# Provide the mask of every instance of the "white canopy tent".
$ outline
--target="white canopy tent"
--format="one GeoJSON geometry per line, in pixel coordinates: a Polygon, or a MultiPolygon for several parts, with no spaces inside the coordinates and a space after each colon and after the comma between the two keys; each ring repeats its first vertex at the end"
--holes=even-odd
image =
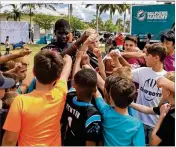
{"type": "Polygon", "coordinates": [[[6,36],[9,36],[9,43],[14,43],[12,44],[16,43],[21,42],[19,41],[28,42],[29,40],[29,23],[27,22],[10,21],[0,21],[0,43],[5,42],[6,36]]]}

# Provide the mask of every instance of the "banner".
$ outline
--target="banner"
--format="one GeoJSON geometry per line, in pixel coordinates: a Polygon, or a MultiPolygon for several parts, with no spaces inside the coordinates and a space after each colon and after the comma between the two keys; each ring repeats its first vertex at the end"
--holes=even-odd
{"type": "Polygon", "coordinates": [[[19,43],[20,41],[27,42],[29,41],[29,23],[27,22],[10,21],[9,21],[0,21],[0,43],[5,43],[6,36],[9,36],[9,41],[10,45],[11,43],[15,44],[13,43],[19,43]]]}
{"type": "Polygon", "coordinates": [[[175,22],[175,5],[173,4],[163,4],[161,5],[154,5],[132,6],[132,20],[131,24],[132,24],[131,33],[132,35],[143,36],[147,36],[145,35],[149,33],[152,35],[152,39],[150,40],[160,40],[160,37],[161,33],[167,30],[172,28],[175,22]]]}

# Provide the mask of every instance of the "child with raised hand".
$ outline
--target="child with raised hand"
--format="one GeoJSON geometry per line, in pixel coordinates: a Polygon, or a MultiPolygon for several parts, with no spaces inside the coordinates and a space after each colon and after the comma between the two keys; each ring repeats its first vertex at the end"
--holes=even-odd
{"type": "Polygon", "coordinates": [[[160,88],[162,88],[162,92],[163,100],[167,101],[169,103],[162,104],[162,106],[154,107],[148,107],[143,105],[132,103],[130,106],[139,111],[146,114],[160,115],[159,119],[153,130],[152,134],[151,135],[150,144],[153,145],[170,146],[174,146],[175,144],[175,137],[174,133],[175,127],[175,117],[173,117],[175,114],[175,91],[173,91],[173,83],[175,83],[175,72],[168,72],[164,77],[160,77],[157,81],[157,86],[160,88]]]}
{"type": "Polygon", "coordinates": [[[64,107],[66,99],[67,89],[67,81],[71,71],[72,61],[71,57],[67,55],[64,56],[64,58],[52,51],[48,50],[42,50],[35,55],[34,60],[34,65],[33,72],[36,78],[36,89],[28,94],[18,95],[14,100],[11,106],[7,117],[5,123],[3,127],[6,131],[3,138],[2,146],[8,146],[10,145],[15,146],[17,142],[19,146],[36,146],[40,145],[49,146],[61,146],[61,140],[60,121],[64,107]]]}
{"type": "Polygon", "coordinates": [[[94,31],[96,30],[91,29],[90,32],[92,32],[91,34],[86,40],[83,44],[81,48],[80,47],[80,51],[86,52],[90,58],[90,63],[91,65],[94,69],[98,67],[98,60],[96,56],[93,51],[95,49],[93,48],[98,48],[99,46],[99,39],[98,34],[94,31]]]}
{"type": "MultiPolygon", "coordinates": [[[[162,89],[157,87],[157,86],[156,82],[159,77],[161,77],[167,73],[163,68],[163,62],[166,56],[166,48],[160,43],[154,43],[147,49],[147,53],[145,58],[147,67],[142,67],[135,69],[132,70],[132,76],[133,74],[132,81],[139,84],[138,96],[137,97],[136,103],[150,107],[157,107],[159,104],[162,98],[162,89]]],[[[152,131],[158,120],[158,117],[154,115],[147,114],[147,115],[140,112],[136,111],[135,116],[141,120],[143,122],[145,130],[146,138],[147,145],[150,138],[150,134],[152,133],[152,131]]]]}
{"type": "Polygon", "coordinates": [[[121,55],[120,51],[118,50],[112,50],[108,55],[106,59],[104,60],[105,64],[106,72],[108,75],[111,75],[114,68],[118,68],[120,67],[127,66],[131,68],[131,66],[121,55]]]}
{"type": "Polygon", "coordinates": [[[99,34],[95,33],[91,35],[90,35],[83,44],[83,45],[80,50],[86,52],[88,50],[93,51],[93,45],[95,49],[96,46],[97,48],[99,44],[98,35],[99,34]]]}
{"type": "MultiPolygon", "coordinates": [[[[70,98],[68,94],[67,95],[67,99],[64,111],[62,117],[63,135],[63,145],[66,146],[93,146],[100,145],[101,144],[103,139],[102,132],[101,117],[97,109],[91,103],[91,102],[93,95],[96,91],[97,80],[97,76],[95,71],[91,69],[80,69],[74,76],[73,86],[76,90],[76,96],[70,98]]],[[[77,57],[78,59],[78,55],[77,53],[77,57]]],[[[80,60],[79,58],[79,62],[80,64],[80,60]]]]}
{"type": "Polygon", "coordinates": [[[101,144],[103,139],[102,134],[101,118],[99,113],[92,103],[90,102],[92,101],[93,93],[95,93],[96,89],[97,81],[97,77],[96,72],[92,69],[84,69],[86,68],[81,69],[81,64],[90,66],[89,60],[89,56],[84,52],[82,51],[78,51],[76,55],[76,59],[73,67],[72,76],[72,87],[67,94],[67,99],[62,117],[61,121],[62,125],[62,137],[63,145],[68,146],[70,145],[75,146],[94,146],[99,145],[101,144]]]}
{"type": "Polygon", "coordinates": [[[110,87],[110,100],[115,103],[114,107],[112,107],[105,102],[98,90],[94,96],[95,98],[96,104],[103,118],[103,125],[104,145],[107,146],[145,146],[145,142],[144,131],[143,125],[141,121],[135,118],[130,116],[128,113],[128,107],[130,103],[134,100],[136,91],[134,84],[129,80],[118,77],[117,77],[113,83],[110,87]]]}

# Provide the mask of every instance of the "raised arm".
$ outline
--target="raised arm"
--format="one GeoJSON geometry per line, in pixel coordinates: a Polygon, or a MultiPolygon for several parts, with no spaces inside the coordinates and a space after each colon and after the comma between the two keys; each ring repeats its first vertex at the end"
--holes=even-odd
{"type": "Polygon", "coordinates": [[[84,42],[80,39],[78,39],[70,48],[66,49],[59,54],[63,57],[67,54],[71,56],[72,56],[76,53],[77,49],[78,49],[82,46],[80,45],[84,42]]]}
{"type": "Polygon", "coordinates": [[[93,34],[89,36],[85,41],[80,49],[81,51],[86,52],[87,52],[88,48],[88,45],[96,41],[98,37],[98,34],[93,34]]]}
{"type": "Polygon", "coordinates": [[[10,73],[17,74],[18,71],[21,70],[22,66],[22,63],[16,63],[14,68],[13,68],[9,70],[4,72],[5,73],[10,73]]]}
{"type": "Polygon", "coordinates": [[[104,91],[105,80],[103,79],[102,78],[97,72],[97,83],[98,87],[102,90],[100,91],[104,91]]]}
{"type": "Polygon", "coordinates": [[[27,90],[34,79],[33,71],[32,71],[30,72],[29,72],[25,79],[24,79],[22,83],[18,89],[18,91],[22,94],[26,92],[26,90],[27,90]]]}
{"type": "Polygon", "coordinates": [[[113,52],[109,54],[112,56],[113,60],[115,60],[117,68],[119,65],[123,66],[127,66],[131,68],[131,66],[122,56],[120,52],[121,51],[110,51],[113,52]],[[117,60],[118,60],[118,61],[117,62],[117,60]]]}
{"type": "Polygon", "coordinates": [[[102,96],[98,89],[97,89],[94,95],[95,100],[97,98],[103,97],[102,96]]]}
{"type": "Polygon", "coordinates": [[[122,66],[127,66],[131,68],[133,67],[123,58],[123,55],[122,57],[120,51],[119,53],[119,58],[118,58],[120,63],[121,63],[122,66]]]}
{"type": "Polygon", "coordinates": [[[94,52],[94,53],[97,57],[98,61],[98,65],[100,74],[103,80],[107,79],[106,78],[105,68],[101,54],[101,50],[99,48],[95,48],[93,52],[94,52]]]}
{"type": "Polygon", "coordinates": [[[160,88],[164,88],[168,89],[173,92],[175,93],[175,82],[173,82],[163,76],[164,77],[160,77],[157,81],[157,86],[160,88]]]}
{"type": "Polygon", "coordinates": [[[64,61],[64,66],[60,76],[60,79],[67,81],[68,81],[69,76],[71,71],[72,65],[72,60],[70,56],[69,55],[65,55],[63,59],[64,61]]]}
{"type": "Polygon", "coordinates": [[[86,47],[86,43],[85,45],[84,43],[91,34],[91,32],[85,31],[81,37],[81,38],[76,41],[71,47],[61,52],[61,56],[64,57],[64,55],[69,54],[67,55],[73,56],[76,52],[79,48],[80,50],[80,46],[82,48],[85,48],[86,47]],[[82,44],[82,47],[81,46],[82,44]]]}
{"type": "Polygon", "coordinates": [[[121,55],[126,58],[139,58],[144,57],[147,55],[145,53],[139,52],[121,52],[121,55]]]}
{"type": "Polygon", "coordinates": [[[120,63],[118,58],[120,57],[116,51],[111,51],[110,54],[110,56],[113,60],[115,64],[115,67],[119,68],[117,67],[122,67],[122,65],[120,63]]]}
{"type": "Polygon", "coordinates": [[[80,66],[83,54],[83,51],[78,51],[76,55],[76,59],[73,67],[72,76],[72,81],[73,81],[75,74],[82,68],[80,66]]]}
{"type": "Polygon", "coordinates": [[[6,63],[6,62],[17,58],[22,57],[26,55],[29,55],[32,51],[28,48],[23,48],[25,49],[21,51],[16,53],[11,54],[4,56],[0,56],[0,64],[6,63]]]}
{"type": "Polygon", "coordinates": [[[153,108],[145,106],[146,105],[135,104],[137,103],[131,103],[130,106],[131,107],[138,111],[143,113],[148,114],[156,115],[154,111],[153,112],[153,108]]]}

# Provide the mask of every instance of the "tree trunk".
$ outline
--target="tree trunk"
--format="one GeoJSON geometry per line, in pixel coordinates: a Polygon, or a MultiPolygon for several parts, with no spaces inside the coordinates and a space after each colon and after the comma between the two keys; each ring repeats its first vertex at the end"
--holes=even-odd
{"type": "Polygon", "coordinates": [[[110,20],[112,20],[112,12],[110,10],[110,20]]]}
{"type": "Polygon", "coordinates": [[[29,31],[30,35],[29,39],[31,39],[31,34],[32,36],[31,32],[31,28],[32,18],[32,11],[30,6],[30,22],[29,31]]]}
{"type": "Polygon", "coordinates": [[[96,3],[96,31],[98,34],[98,24],[99,12],[98,13],[99,9],[98,11],[98,5],[96,3]]]}
{"type": "Polygon", "coordinates": [[[72,17],[73,8],[72,4],[70,4],[70,14],[72,17]]]}
{"type": "Polygon", "coordinates": [[[46,32],[47,29],[45,27],[45,37],[47,35],[46,32]]]}
{"type": "Polygon", "coordinates": [[[125,32],[126,24],[126,11],[125,9],[124,16],[124,21],[123,25],[124,23],[123,32],[125,32]]]}
{"type": "Polygon", "coordinates": [[[69,25],[70,23],[70,4],[68,4],[68,13],[69,25]]]}

